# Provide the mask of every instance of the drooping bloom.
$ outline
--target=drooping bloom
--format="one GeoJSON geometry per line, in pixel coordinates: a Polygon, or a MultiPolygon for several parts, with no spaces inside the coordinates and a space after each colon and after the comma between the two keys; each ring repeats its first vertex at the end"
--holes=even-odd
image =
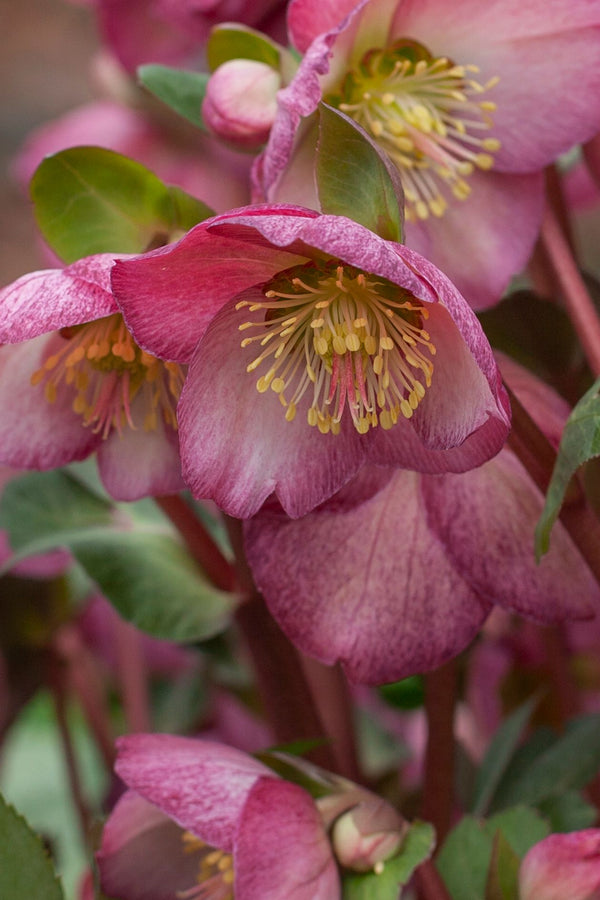
{"type": "Polygon", "coordinates": [[[565,834],[552,834],[533,846],[524,857],[519,872],[519,895],[522,900],[570,900],[600,900],[600,829],[589,829],[565,834]]]}
{"type": "Polygon", "coordinates": [[[292,44],[306,55],[292,83],[279,94],[279,110],[266,151],[256,170],[256,198],[317,205],[312,167],[317,134],[315,109],[322,99],[354,118],[390,157],[400,171],[406,198],[407,242],[446,272],[476,309],[497,301],[510,278],[526,263],[541,222],[543,185],[539,172],[562,152],[593,134],[600,120],[600,3],[595,0],[574,5],[568,0],[537,0],[524,7],[515,0],[502,0],[493,4],[470,1],[449,6],[441,0],[418,3],[395,0],[344,0],[328,5],[316,0],[291,0],[288,22],[292,44]]]}
{"type": "Polygon", "coordinates": [[[85,458],[96,450],[100,475],[108,491],[117,499],[132,500],[145,495],[174,492],[182,488],[175,412],[184,376],[181,367],[174,363],[164,363],[140,349],[128,331],[110,290],[109,273],[115,259],[109,254],[82,259],[63,269],[46,270],[25,275],[0,292],[0,356],[0,462],[7,465],[44,470],[85,458]]]}
{"type": "MultiPolygon", "coordinates": [[[[544,624],[571,618],[590,618],[600,611],[600,593],[595,581],[560,522],[554,535],[551,550],[538,567],[534,558],[533,533],[544,499],[512,452],[505,447],[495,459],[468,473],[435,476],[403,471],[366,471],[329,502],[300,520],[287,519],[280,508],[267,506],[245,526],[246,552],[257,583],[273,614],[290,639],[304,652],[330,664],[340,660],[351,680],[370,683],[392,681],[434,668],[461,652],[473,639],[495,604],[544,624]],[[370,478],[369,491],[360,480],[370,478]],[[315,563],[326,558],[326,566],[315,563]]],[[[562,402],[541,383],[522,372],[518,395],[548,434],[557,442],[565,415],[562,402]]]]}
{"type": "Polygon", "coordinates": [[[175,245],[115,265],[112,288],[136,340],[148,353],[191,365],[178,409],[184,478],[197,497],[211,498],[227,512],[240,517],[251,516],[274,491],[289,515],[300,516],[333,494],[367,462],[436,472],[462,471],[482,463],[500,450],[508,431],[507,402],[488,343],[468,305],[442,273],[411,250],[381,238],[349,219],[288,207],[248,207],[199,224],[175,245]]]}
{"type": "Polygon", "coordinates": [[[236,749],[213,742],[165,735],[139,735],[119,739],[116,771],[130,789],[121,799],[107,822],[98,859],[102,888],[111,896],[125,900],[159,900],[169,896],[247,900],[338,900],[342,893],[334,853],[340,853],[343,864],[362,871],[382,863],[399,848],[406,825],[389,804],[351,783],[322,772],[327,795],[316,801],[305,790],[282,779],[263,764],[236,749]],[[333,850],[325,831],[334,821],[333,850]]]}

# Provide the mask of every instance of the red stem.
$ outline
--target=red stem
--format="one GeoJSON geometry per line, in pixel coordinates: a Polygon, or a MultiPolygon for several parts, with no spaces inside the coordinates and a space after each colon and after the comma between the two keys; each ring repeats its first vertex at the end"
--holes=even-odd
{"type": "Polygon", "coordinates": [[[146,668],[141,641],[142,637],[139,631],[132,625],[119,618],[115,618],[114,627],[114,634],[122,696],[128,731],[134,733],[151,731],[151,717],[146,668]]]}
{"type": "Polygon", "coordinates": [[[65,762],[73,801],[79,820],[83,840],[85,845],[89,845],[91,818],[84,797],[76,758],[67,718],[65,690],[61,672],[56,672],[53,680],[52,691],[56,715],[56,719],[63,749],[65,762]]]}
{"type": "Polygon", "coordinates": [[[183,538],[192,556],[203,570],[214,586],[224,591],[234,591],[236,584],[235,571],[214,540],[191,508],[180,495],[170,495],[154,498],[157,504],[167,516],[183,538]]]}
{"type": "Polygon", "coordinates": [[[425,675],[425,707],[428,725],[428,734],[425,758],[425,768],[421,815],[426,820],[432,822],[436,830],[438,847],[442,844],[450,826],[453,809],[454,789],[454,760],[455,752],[454,729],[454,717],[457,689],[457,668],[456,659],[425,675]]]}
{"type": "Polygon", "coordinates": [[[452,900],[451,896],[440,876],[432,860],[428,860],[420,866],[419,866],[415,873],[415,878],[418,887],[421,900],[452,900]]]}
{"type": "Polygon", "coordinates": [[[562,291],[566,308],[572,321],[591,369],[595,376],[600,376],[600,322],[596,310],[572,253],[568,241],[563,232],[556,214],[550,207],[546,212],[542,228],[541,238],[562,291]]]}

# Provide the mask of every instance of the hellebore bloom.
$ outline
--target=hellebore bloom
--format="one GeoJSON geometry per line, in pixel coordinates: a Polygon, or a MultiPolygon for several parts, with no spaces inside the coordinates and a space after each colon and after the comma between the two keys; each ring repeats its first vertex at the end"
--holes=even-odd
{"type": "Polygon", "coordinates": [[[406,824],[387,803],[354,784],[319,771],[330,793],[315,802],[307,791],[278,777],[271,769],[240,751],[216,742],[171,736],[138,734],[119,739],[116,771],[130,789],[120,800],[106,824],[98,860],[102,888],[109,896],[129,900],[160,900],[174,896],[245,900],[336,900],[342,895],[334,851],[345,865],[363,871],[380,865],[400,848],[406,824]],[[325,829],[334,824],[333,850],[325,829]]]}
{"type": "Polygon", "coordinates": [[[406,198],[407,244],[429,258],[447,274],[476,308],[496,302],[510,279],[526,263],[541,223],[543,187],[540,171],[563,151],[592,136],[600,120],[600,0],[574,4],[569,0],[534,0],[525,6],[516,0],[483,3],[475,0],[450,5],[444,0],[426,0],[418,3],[402,0],[340,0],[334,4],[315,0],[292,0],[287,18],[291,42],[305,56],[292,83],[278,94],[279,109],[265,153],[255,170],[256,199],[317,205],[312,164],[317,137],[315,110],[322,99],[354,118],[390,157],[400,172],[406,198]]]}
{"type": "Polygon", "coordinates": [[[519,900],[600,900],[600,829],[589,829],[570,833],[552,834],[533,846],[524,857],[519,872],[519,900]]]}
{"type": "Polygon", "coordinates": [[[64,268],[29,273],[0,291],[0,344],[0,387],[0,462],[11,466],[47,470],[84,458],[96,450],[99,470],[104,485],[116,499],[133,500],[146,495],[175,492],[182,488],[175,413],[184,371],[175,363],[164,363],[139,348],[126,327],[110,290],[109,273],[115,259],[107,254],[82,259],[64,268]]]}
{"type": "Polygon", "coordinates": [[[500,450],[508,432],[508,403],[486,338],[465,300],[436,268],[404,246],[383,239],[350,219],[289,206],[244,208],[200,223],[176,244],[115,265],[112,288],[139,346],[158,357],[191,364],[178,409],[184,478],[197,498],[211,498],[228,513],[242,518],[253,515],[274,491],[289,515],[300,516],[332,495],[368,461],[381,465],[409,467],[432,472],[461,471],[481,464],[500,450]]]}
{"type": "MultiPolygon", "coordinates": [[[[290,639],[304,652],[330,665],[339,659],[351,680],[369,683],[388,682],[434,668],[461,652],[476,635],[494,604],[546,624],[570,618],[591,618],[600,608],[599,588],[563,527],[556,527],[550,552],[536,566],[532,534],[543,505],[543,497],[513,453],[505,447],[493,460],[468,473],[435,476],[403,471],[388,473],[365,470],[336,497],[300,520],[290,520],[272,503],[245,525],[246,553],[257,583],[271,611],[290,639]],[[379,478],[379,486],[366,491],[363,480],[379,478]],[[326,566],[315,563],[326,558],[326,566]]],[[[560,401],[548,388],[523,374],[517,394],[554,439],[561,432],[555,405],[560,401]]]]}

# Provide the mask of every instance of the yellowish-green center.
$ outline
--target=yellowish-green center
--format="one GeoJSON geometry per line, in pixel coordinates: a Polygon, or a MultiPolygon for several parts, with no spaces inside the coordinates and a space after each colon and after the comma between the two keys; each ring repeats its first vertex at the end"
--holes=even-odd
{"type": "Polygon", "coordinates": [[[384,49],[372,49],[365,54],[357,68],[347,73],[338,92],[327,97],[327,101],[355,119],[385,150],[399,169],[405,194],[407,219],[411,220],[426,219],[431,215],[439,217],[444,214],[451,196],[463,201],[469,196],[470,187],[466,179],[476,169],[489,170],[494,164],[492,153],[500,148],[500,140],[488,134],[493,125],[491,114],[497,108],[494,102],[481,97],[498,83],[498,77],[481,84],[474,79],[479,70],[474,65],[456,65],[445,57],[434,58],[423,45],[409,39],[403,39],[384,49]]]}
{"type": "Polygon", "coordinates": [[[83,423],[106,438],[113,428],[120,432],[127,426],[135,428],[131,412],[131,403],[138,395],[143,395],[144,429],[149,431],[157,428],[160,415],[166,424],[177,429],[176,407],[183,383],[184,375],[179,364],[162,361],[142,350],[135,342],[119,313],[92,322],[62,329],[60,333],[64,341],[64,346],[47,358],[43,366],[31,376],[32,385],[43,384],[46,398],[50,403],[56,402],[58,392],[63,383],[74,392],[72,409],[83,418],[83,423]]]}
{"type": "Polygon", "coordinates": [[[307,411],[307,422],[324,433],[338,434],[343,413],[347,410],[357,431],[362,434],[377,426],[390,430],[401,417],[410,418],[431,384],[435,348],[423,324],[429,314],[425,306],[410,293],[386,280],[336,261],[321,264],[309,263],[286,270],[264,287],[264,301],[240,301],[236,309],[248,308],[256,317],[239,325],[240,330],[255,332],[242,340],[242,347],[254,346],[261,351],[246,368],[249,373],[261,367],[265,370],[256,383],[258,392],[274,391],[278,395],[288,421],[293,420],[301,400],[307,395],[310,401],[307,411]]]}
{"type": "Polygon", "coordinates": [[[188,889],[177,893],[178,900],[234,900],[234,872],[232,855],[221,850],[210,847],[190,832],[184,832],[182,836],[184,853],[200,855],[197,879],[197,884],[188,889]]]}

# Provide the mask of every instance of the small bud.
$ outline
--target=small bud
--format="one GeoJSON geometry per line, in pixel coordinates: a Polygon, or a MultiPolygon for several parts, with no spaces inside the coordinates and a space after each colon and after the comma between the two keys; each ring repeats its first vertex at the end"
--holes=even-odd
{"type": "Polygon", "coordinates": [[[202,115],[207,126],[219,137],[238,146],[250,148],[258,147],[267,140],[277,109],[276,95],[282,83],[280,73],[265,63],[243,59],[233,59],[220,65],[209,79],[202,107],[202,115]]]}
{"type": "Polygon", "coordinates": [[[340,864],[355,871],[365,872],[372,869],[377,872],[383,869],[383,863],[398,851],[403,841],[406,828],[406,823],[388,803],[378,798],[375,797],[361,800],[353,807],[336,819],[332,831],[333,850],[340,864]]]}
{"type": "Polygon", "coordinates": [[[600,900],[600,829],[590,829],[566,834],[552,834],[532,847],[523,859],[519,874],[519,893],[521,900],[594,900],[600,900]]]}

